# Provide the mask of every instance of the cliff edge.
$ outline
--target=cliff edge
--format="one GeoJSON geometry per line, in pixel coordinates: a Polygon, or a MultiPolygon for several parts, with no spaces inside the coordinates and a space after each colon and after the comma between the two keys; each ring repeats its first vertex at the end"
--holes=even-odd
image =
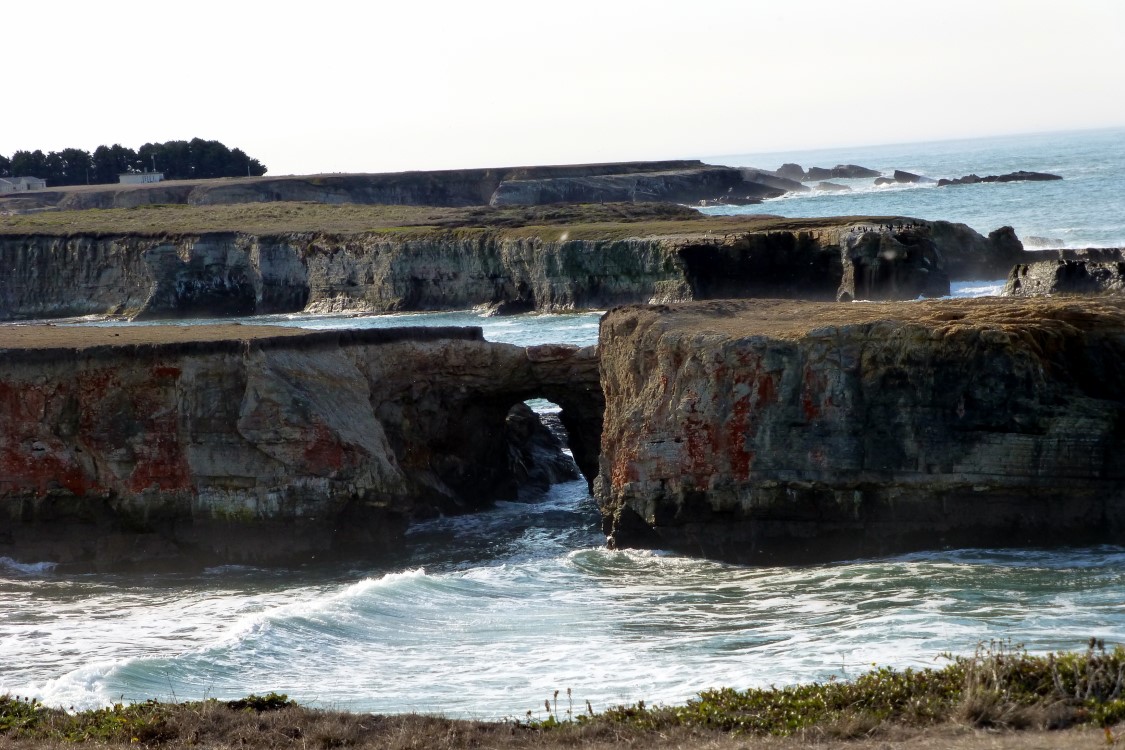
{"type": "Polygon", "coordinates": [[[407,522],[437,514],[467,512],[516,494],[521,480],[549,481],[556,466],[530,466],[552,443],[537,440],[538,425],[514,407],[527,398],[544,397],[559,403],[579,468],[594,476],[602,407],[594,349],[561,346],[528,348],[485,342],[478,328],[402,328],[368,331],[319,332],[248,326],[95,328],[3,325],[0,329],[0,557],[108,568],[307,561],[336,556],[372,558],[395,552],[407,522]]]}
{"type": "Polygon", "coordinates": [[[618,546],[657,546],[744,563],[809,562],[951,546],[1008,546],[1121,541],[1125,518],[1125,301],[953,300],[910,303],[836,305],[761,300],[618,308],[607,314],[601,326],[601,374],[607,403],[597,493],[608,537],[618,546]]]}
{"type": "Polygon", "coordinates": [[[44,214],[0,220],[0,291],[0,321],[101,314],[148,318],[217,317],[290,312],[361,313],[472,308],[554,311],[606,308],[620,304],[729,298],[774,297],[823,300],[902,299],[949,294],[950,279],[1002,276],[1023,252],[1012,234],[985,238],[964,225],[896,217],[845,217],[791,220],[773,216],[705,217],[682,207],[660,205],[446,210],[280,204],[237,211],[188,207],[44,214]]]}

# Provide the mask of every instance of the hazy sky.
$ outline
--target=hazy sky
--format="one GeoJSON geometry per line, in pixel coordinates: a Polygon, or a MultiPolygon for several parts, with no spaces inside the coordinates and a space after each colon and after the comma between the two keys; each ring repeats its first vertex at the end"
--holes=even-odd
{"type": "Polygon", "coordinates": [[[1125,0],[750,0],[697,2],[623,1],[309,2],[83,0],[47,3],[30,0],[0,5],[5,66],[0,91],[0,153],[118,143],[135,148],[146,142],[201,137],[240,147],[266,164],[271,174],[418,169],[673,158],[1125,125],[1125,0]]]}

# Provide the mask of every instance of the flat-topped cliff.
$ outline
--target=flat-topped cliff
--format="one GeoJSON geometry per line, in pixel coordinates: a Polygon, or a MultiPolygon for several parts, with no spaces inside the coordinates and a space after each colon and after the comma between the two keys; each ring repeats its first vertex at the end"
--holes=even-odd
{"type": "Polygon", "coordinates": [[[251,207],[171,207],[43,214],[0,219],[0,308],[0,321],[105,314],[155,318],[202,317],[294,312],[376,312],[470,308],[476,306],[545,311],[605,308],[620,304],[739,297],[783,297],[813,299],[907,299],[948,294],[950,279],[1003,275],[1023,251],[1009,229],[985,238],[963,225],[895,217],[840,217],[821,219],[786,219],[771,216],[705,217],[688,209],[669,205],[451,209],[275,204],[251,207]]]}
{"type": "Polygon", "coordinates": [[[745,563],[807,562],[949,546],[1008,546],[1121,541],[1125,524],[1125,301],[953,300],[908,303],[835,305],[767,300],[618,308],[603,318],[600,342],[602,383],[607,403],[597,492],[608,536],[619,546],[658,546],[745,563]]]}
{"type": "Polygon", "coordinates": [[[1,326],[0,331],[0,557],[100,567],[163,567],[221,562],[273,563],[322,559],[330,556],[377,557],[399,549],[401,533],[409,520],[482,508],[498,497],[514,496],[544,448],[526,444],[541,429],[516,407],[526,398],[545,397],[559,403],[577,463],[591,476],[595,474],[602,405],[594,350],[563,346],[523,347],[485,342],[476,328],[317,332],[254,326],[130,327],[1,326]]]}
{"type": "Polygon", "coordinates": [[[789,181],[733,167],[707,165],[696,159],[546,166],[534,166],[364,174],[325,174],[166,181],[134,185],[70,186],[0,197],[0,213],[125,208],[164,204],[219,205],[299,201],[329,204],[371,204],[445,207],[556,203],[566,201],[593,203],[612,201],[669,201],[694,203],[704,200],[754,201],[783,194],[789,181]]]}

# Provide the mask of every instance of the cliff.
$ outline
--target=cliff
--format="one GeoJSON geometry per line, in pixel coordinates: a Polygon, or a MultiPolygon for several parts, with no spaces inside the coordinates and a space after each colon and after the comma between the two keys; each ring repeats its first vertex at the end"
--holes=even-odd
{"type": "Polygon", "coordinates": [[[1125,290],[1125,254],[1121,249],[1101,248],[1092,248],[1081,250],[1038,251],[1027,256],[1035,259],[1015,265],[1009,273],[1003,295],[1016,297],[1027,297],[1060,294],[1086,294],[1119,293],[1125,290]]]}
{"type": "Polygon", "coordinates": [[[558,402],[580,468],[594,476],[602,407],[594,349],[558,346],[524,348],[482,341],[480,329],[405,329],[321,333],[253,326],[109,329],[9,326],[0,329],[0,556],[108,568],[139,566],[147,568],[227,562],[274,563],[342,556],[370,558],[396,551],[404,525],[413,519],[482,508],[498,497],[514,497],[520,482],[547,483],[561,472],[538,428],[515,405],[535,396],[558,402]]]}
{"type": "Polygon", "coordinates": [[[0,321],[106,314],[156,318],[302,312],[374,312],[455,309],[489,306],[546,311],[605,308],[628,303],[752,297],[785,297],[811,299],[907,299],[948,294],[949,280],[968,268],[1010,267],[1010,249],[961,225],[891,217],[850,217],[790,220],[777,217],[705,217],[662,205],[638,214],[630,207],[543,210],[415,213],[386,209],[278,204],[273,213],[215,214],[198,209],[149,209],[106,215],[100,212],[13,217],[0,230],[0,267],[11,269],[0,278],[0,321]],[[163,232],[106,230],[115,223],[176,227],[163,232]],[[292,231],[260,231],[272,221],[292,231]],[[319,225],[338,226],[334,231],[305,228],[319,225]]]}
{"type": "Polygon", "coordinates": [[[336,204],[439,206],[443,207],[553,203],[561,201],[596,202],[628,200],[693,202],[727,196],[733,189],[739,196],[774,197],[784,192],[753,181],[738,168],[706,165],[696,160],[667,161],[402,172],[371,174],[335,174],[169,181],[142,185],[75,186],[0,197],[0,214],[48,210],[65,211],[138,207],[162,204],[219,205],[297,201],[336,204]]]}
{"type": "Polygon", "coordinates": [[[768,301],[733,301],[615,309],[603,319],[600,340],[602,384],[607,402],[597,492],[607,534],[617,546],[659,546],[746,563],[807,562],[949,546],[1004,546],[1121,541],[1125,524],[1125,302],[1105,300],[1083,302],[986,300],[837,305],[768,301]]]}

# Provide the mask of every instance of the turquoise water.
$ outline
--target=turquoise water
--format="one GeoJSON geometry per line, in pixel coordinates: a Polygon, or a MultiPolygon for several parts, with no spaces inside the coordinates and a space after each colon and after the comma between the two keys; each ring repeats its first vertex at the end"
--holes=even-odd
{"type": "MultiPolygon", "coordinates": [[[[950,550],[809,567],[743,568],[659,552],[606,551],[595,506],[581,481],[557,486],[540,504],[502,503],[478,516],[433,520],[410,530],[410,552],[387,566],[315,567],[275,570],[227,566],[196,575],[73,576],[56,573],[50,565],[0,562],[0,691],[36,695],[56,705],[86,707],[119,700],[225,698],[278,689],[307,704],[375,711],[432,711],[454,716],[522,716],[553,693],[572,689],[575,708],[637,701],[681,701],[709,686],[747,687],[854,676],[874,663],[901,666],[941,665],[941,652],[970,653],[981,639],[1010,638],[1035,651],[1082,647],[1091,635],[1125,643],[1125,547],[1050,550],[950,550]]],[[[1012,223],[1023,236],[1057,236],[1074,245],[1122,245],[1122,131],[739,158],[763,168],[794,160],[807,167],[849,162],[947,177],[1027,169],[1064,174],[1064,182],[884,190],[782,199],[752,209],[792,215],[886,213],[963,221],[983,231],[1012,223]]],[[[522,344],[596,341],[597,313],[485,318],[470,312],[385,316],[276,316],[259,322],[316,327],[481,324],[488,339],[522,344]]],[[[992,283],[957,284],[955,295],[969,296],[996,291],[992,283]]]]}

